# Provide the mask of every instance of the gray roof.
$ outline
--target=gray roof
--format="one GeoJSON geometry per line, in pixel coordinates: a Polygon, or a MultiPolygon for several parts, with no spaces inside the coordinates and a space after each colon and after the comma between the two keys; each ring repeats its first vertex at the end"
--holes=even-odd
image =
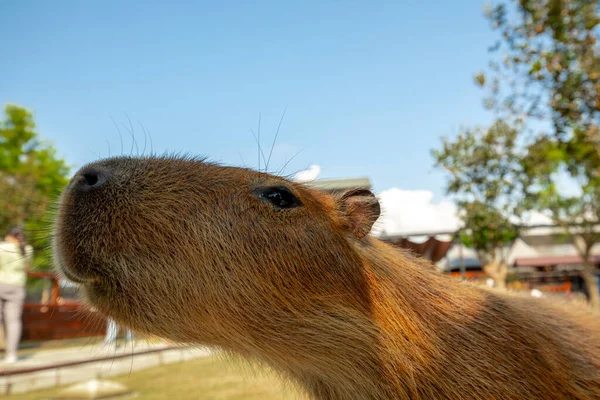
{"type": "Polygon", "coordinates": [[[316,189],[328,191],[336,191],[359,187],[360,188],[371,189],[371,183],[368,177],[359,177],[357,178],[329,179],[323,179],[305,183],[308,186],[316,189]]]}

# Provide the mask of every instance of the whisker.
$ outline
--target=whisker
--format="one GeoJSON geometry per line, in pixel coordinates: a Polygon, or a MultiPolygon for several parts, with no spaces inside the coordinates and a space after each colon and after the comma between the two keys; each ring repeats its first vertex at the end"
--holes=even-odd
{"type": "Polygon", "coordinates": [[[121,150],[120,154],[122,157],[124,149],[123,148],[123,138],[120,130],[118,125],[114,119],[114,118],[111,117],[111,119],[115,127],[116,128],[120,138],[121,150]]]}
{"type": "Polygon", "coordinates": [[[287,109],[287,104],[280,119],[276,132],[268,158],[266,163],[265,172],[268,172],[268,168],[273,151],[275,145],[277,140],[281,125],[286,113],[287,109]]]}
{"type": "Polygon", "coordinates": [[[105,139],[106,141],[108,146],[109,156],[109,157],[113,156],[111,154],[111,150],[110,143],[107,137],[105,135],[105,139]]]}
{"type": "Polygon", "coordinates": [[[125,112],[125,114],[129,123],[130,127],[131,128],[127,128],[124,124],[125,129],[129,132],[132,138],[132,146],[130,150],[130,156],[132,156],[134,147],[135,145],[136,153],[137,154],[139,154],[139,151],[137,143],[134,132],[133,126],[131,122],[131,120],[127,112],[125,112]]]}
{"type": "Polygon", "coordinates": [[[93,151],[89,149],[87,150],[92,154],[98,159],[100,159],[101,158],[99,154],[98,153],[93,151]]]}
{"type": "Polygon", "coordinates": [[[296,153],[287,161],[286,162],[283,166],[279,171],[277,174],[277,176],[280,176],[282,172],[293,159],[303,151],[303,148],[296,153]]]}
{"type": "Polygon", "coordinates": [[[147,134],[146,130],[139,120],[137,121],[140,126],[141,127],[144,134],[144,145],[142,153],[142,157],[145,155],[147,143],[147,134]]]}
{"type": "Polygon", "coordinates": [[[258,139],[253,129],[251,129],[251,132],[254,138],[257,143],[258,147],[258,172],[261,172],[260,164],[261,156],[262,154],[262,158],[265,163],[266,163],[266,159],[263,152],[262,153],[262,148],[260,147],[259,136],[258,139]]]}

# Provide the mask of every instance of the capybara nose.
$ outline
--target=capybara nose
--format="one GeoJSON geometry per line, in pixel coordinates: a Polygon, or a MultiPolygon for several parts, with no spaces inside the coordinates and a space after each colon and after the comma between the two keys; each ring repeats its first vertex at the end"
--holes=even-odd
{"type": "Polygon", "coordinates": [[[96,167],[89,167],[85,168],[78,172],[74,180],[74,184],[73,189],[79,191],[85,192],[98,189],[105,185],[108,179],[108,172],[102,168],[102,170],[96,167]]]}

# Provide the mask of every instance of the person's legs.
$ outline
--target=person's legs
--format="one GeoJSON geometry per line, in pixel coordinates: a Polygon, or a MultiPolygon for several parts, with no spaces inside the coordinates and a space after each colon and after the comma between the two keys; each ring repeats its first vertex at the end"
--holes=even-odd
{"type": "Polygon", "coordinates": [[[132,330],[128,328],[125,329],[126,333],[126,341],[132,341],[134,337],[132,330]]]}
{"type": "Polygon", "coordinates": [[[4,325],[4,302],[1,292],[0,295],[0,350],[5,351],[6,347],[5,346],[6,338],[5,333],[6,333],[4,325]]]}
{"type": "MultiPolygon", "coordinates": [[[[5,300],[3,305],[5,332],[6,337],[5,342],[5,362],[15,362],[17,359],[17,351],[22,332],[22,313],[25,296],[25,288],[14,286],[8,290],[4,288],[7,292],[3,296],[5,300]]],[[[13,285],[4,285],[8,287],[13,285]]]]}
{"type": "Polygon", "coordinates": [[[107,344],[115,342],[116,340],[119,328],[117,324],[112,318],[108,318],[107,325],[107,329],[104,341],[107,344]]]}

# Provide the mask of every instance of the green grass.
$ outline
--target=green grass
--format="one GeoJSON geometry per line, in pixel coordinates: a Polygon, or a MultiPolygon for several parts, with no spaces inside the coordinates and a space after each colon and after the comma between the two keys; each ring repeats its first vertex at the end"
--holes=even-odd
{"type": "MultiPolygon", "coordinates": [[[[289,385],[284,385],[275,374],[257,367],[249,368],[247,364],[226,360],[212,356],[145,370],[127,375],[107,379],[122,383],[138,393],[137,398],[151,400],[236,400],[240,399],[255,400],[306,400],[306,397],[289,385]]],[[[4,397],[10,400],[38,400],[51,398],[62,389],[54,389],[4,397]]]]}

